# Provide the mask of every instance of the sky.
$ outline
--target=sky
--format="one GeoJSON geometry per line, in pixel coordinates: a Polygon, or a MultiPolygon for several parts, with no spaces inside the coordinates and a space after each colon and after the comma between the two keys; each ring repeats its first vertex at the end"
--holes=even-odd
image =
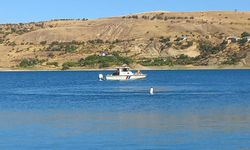
{"type": "Polygon", "coordinates": [[[88,0],[90,1],[82,0],[2,0],[0,6],[0,23],[8,23],[31,22],[42,21],[54,19],[70,19],[85,18],[92,19],[106,17],[119,16],[142,12],[162,10],[165,11],[195,11],[230,10],[232,11],[236,9],[240,11],[250,11],[250,0],[88,0]]]}

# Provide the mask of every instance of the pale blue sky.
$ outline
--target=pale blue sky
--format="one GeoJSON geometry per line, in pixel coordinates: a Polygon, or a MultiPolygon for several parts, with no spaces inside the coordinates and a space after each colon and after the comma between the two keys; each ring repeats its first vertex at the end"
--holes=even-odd
{"type": "Polygon", "coordinates": [[[27,22],[48,20],[52,19],[69,18],[69,19],[74,18],[97,18],[123,15],[140,12],[160,10],[173,11],[194,11],[217,10],[232,10],[236,9],[240,10],[249,11],[250,9],[250,0],[185,0],[92,0],[88,1],[82,0],[2,0],[0,6],[0,23],[8,23],[27,22]]]}

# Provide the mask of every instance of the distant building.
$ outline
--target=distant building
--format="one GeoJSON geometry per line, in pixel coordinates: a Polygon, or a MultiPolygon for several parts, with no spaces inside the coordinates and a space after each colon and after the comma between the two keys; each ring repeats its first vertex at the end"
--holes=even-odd
{"type": "Polygon", "coordinates": [[[179,37],[176,39],[174,40],[177,41],[183,41],[187,40],[187,36],[182,35],[184,36],[179,37]]]}
{"type": "Polygon", "coordinates": [[[181,36],[182,41],[183,40],[187,40],[188,39],[187,36],[181,36]]]}
{"type": "Polygon", "coordinates": [[[105,56],[109,55],[109,53],[105,51],[101,51],[103,52],[100,52],[99,56],[101,56],[105,57],[105,56]]]}
{"type": "Polygon", "coordinates": [[[242,38],[240,38],[236,36],[231,36],[227,37],[228,44],[229,43],[234,43],[241,39],[242,38]]]}

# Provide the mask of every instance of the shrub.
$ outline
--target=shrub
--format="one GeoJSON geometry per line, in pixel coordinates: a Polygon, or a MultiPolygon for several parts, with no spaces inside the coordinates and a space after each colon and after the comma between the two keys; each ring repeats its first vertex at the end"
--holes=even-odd
{"type": "Polygon", "coordinates": [[[3,44],[4,40],[5,39],[0,38],[0,44],[3,44]]]}
{"type": "Polygon", "coordinates": [[[157,16],[153,16],[150,20],[154,20],[156,17],[157,16]]]}
{"type": "Polygon", "coordinates": [[[224,41],[218,45],[217,44],[217,49],[220,51],[224,50],[226,47],[228,43],[226,40],[222,40],[224,41]]]}
{"type": "Polygon", "coordinates": [[[191,41],[187,41],[187,44],[183,45],[181,45],[181,49],[185,49],[188,48],[193,45],[193,42],[191,41]]]}
{"type": "Polygon", "coordinates": [[[67,62],[63,63],[63,66],[73,67],[77,67],[78,65],[78,63],[76,62],[67,62]]]}
{"type": "Polygon", "coordinates": [[[56,67],[58,67],[58,62],[47,62],[46,65],[52,65],[56,67]]]}
{"type": "Polygon", "coordinates": [[[234,54],[228,57],[226,61],[222,62],[222,64],[229,65],[237,65],[240,61],[242,59],[246,57],[246,54],[241,55],[241,54],[234,53],[234,54]]]}
{"type": "Polygon", "coordinates": [[[88,42],[92,44],[103,44],[104,42],[104,41],[100,39],[97,39],[93,40],[89,40],[88,42]]]}
{"type": "Polygon", "coordinates": [[[143,15],[142,18],[145,19],[149,19],[149,16],[147,16],[143,15]]]}
{"type": "Polygon", "coordinates": [[[96,55],[92,55],[85,58],[86,59],[83,58],[78,61],[79,65],[81,66],[94,65],[98,63],[98,60],[100,56],[96,55]]]}
{"type": "Polygon", "coordinates": [[[160,38],[159,42],[164,43],[166,43],[170,41],[170,38],[168,37],[160,37],[160,38]]]}
{"type": "Polygon", "coordinates": [[[133,15],[132,18],[134,19],[138,19],[138,16],[137,15],[133,15]]]}
{"type": "Polygon", "coordinates": [[[199,49],[201,52],[206,54],[211,52],[213,48],[212,44],[209,42],[200,41],[199,44],[199,49]]]}
{"type": "Polygon", "coordinates": [[[16,31],[16,29],[15,28],[11,28],[11,33],[17,32],[16,31]]]}
{"type": "Polygon", "coordinates": [[[113,55],[117,60],[117,62],[115,62],[119,65],[126,64],[128,65],[133,63],[133,60],[131,58],[127,57],[123,57],[118,54],[120,53],[114,52],[113,55]]]}
{"type": "Polygon", "coordinates": [[[47,51],[62,51],[69,52],[73,52],[77,50],[78,46],[76,43],[68,42],[62,42],[60,43],[56,41],[54,42],[52,42],[47,49],[47,51]]]}
{"type": "Polygon", "coordinates": [[[122,40],[117,39],[113,41],[112,40],[112,44],[114,44],[122,42],[122,40]]]}
{"type": "Polygon", "coordinates": [[[78,64],[81,66],[92,66],[99,65],[100,68],[107,67],[114,65],[119,65],[126,64],[128,65],[132,63],[133,62],[131,58],[125,57],[121,57],[118,53],[114,53],[110,56],[106,56],[92,55],[85,58],[85,59],[83,58],[78,61],[78,64]]]}
{"type": "Polygon", "coordinates": [[[242,38],[249,36],[250,36],[250,34],[247,32],[243,32],[241,35],[242,38]]]}
{"type": "Polygon", "coordinates": [[[106,62],[103,62],[99,64],[99,68],[105,68],[110,67],[110,64],[106,62]]]}
{"type": "Polygon", "coordinates": [[[183,19],[183,17],[176,17],[176,19],[183,19]]]}
{"type": "Polygon", "coordinates": [[[41,41],[40,44],[42,45],[46,45],[47,41],[41,41]]]}
{"type": "Polygon", "coordinates": [[[177,37],[174,41],[178,42],[183,40],[185,38],[181,37],[177,37]]]}
{"type": "Polygon", "coordinates": [[[159,14],[155,15],[155,18],[159,20],[163,20],[165,18],[161,15],[163,14],[159,14]]]}
{"type": "Polygon", "coordinates": [[[174,16],[170,17],[168,18],[170,19],[176,19],[176,17],[174,16]]]}
{"type": "Polygon", "coordinates": [[[63,68],[60,70],[67,70],[71,68],[65,65],[61,67],[63,68]]]}
{"type": "Polygon", "coordinates": [[[193,61],[192,58],[189,57],[189,56],[182,54],[178,57],[177,58],[175,62],[176,64],[181,65],[185,65],[192,64],[193,61]]]}
{"type": "Polygon", "coordinates": [[[19,62],[19,67],[25,68],[30,67],[32,67],[36,65],[40,64],[44,62],[44,60],[39,60],[36,58],[30,58],[26,59],[22,59],[20,63],[19,62]]]}
{"type": "Polygon", "coordinates": [[[238,42],[242,47],[247,41],[247,39],[245,38],[241,38],[243,39],[238,40],[238,42]]]}
{"type": "Polygon", "coordinates": [[[55,55],[53,53],[49,53],[48,56],[49,58],[53,58],[55,55]]]}
{"type": "Polygon", "coordinates": [[[139,61],[139,65],[140,64],[144,66],[164,66],[168,65],[171,66],[173,65],[173,61],[172,58],[168,57],[169,58],[160,58],[146,59],[139,61]]]}
{"type": "Polygon", "coordinates": [[[227,42],[225,41],[224,41],[218,45],[214,46],[213,45],[213,44],[207,41],[200,41],[199,44],[199,49],[203,55],[215,54],[225,49],[226,47],[227,42]]]}
{"type": "Polygon", "coordinates": [[[78,62],[65,62],[64,64],[63,62],[62,69],[63,70],[67,70],[71,68],[69,67],[75,67],[79,66],[78,62]]]}
{"type": "Polygon", "coordinates": [[[65,48],[65,52],[74,52],[78,47],[75,45],[69,44],[71,45],[66,45],[65,48]]]}

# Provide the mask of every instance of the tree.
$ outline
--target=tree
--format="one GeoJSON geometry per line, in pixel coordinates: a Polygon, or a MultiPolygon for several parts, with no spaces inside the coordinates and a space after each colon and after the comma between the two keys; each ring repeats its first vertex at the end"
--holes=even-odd
{"type": "Polygon", "coordinates": [[[160,38],[159,42],[164,43],[166,43],[170,41],[170,38],[168,37],[164,38],[163,36],[161,37],[160,38]]]}
{"type": "Polygon", "coordinates": [[[37,58],[29,58],[27,59],[22,59],[20,63],[19,62],[19,67],[25,68],[30,67],[32,67],[39,64],[43,62],[42,60],[38,60],[37,58]]]}
{"type": "Polygon", "coordinates": [[[48,42],[46,41],[41,41],[40,44],[42,45],[44,45],[48,42]]]}
{"type": "Polygon", "coordinates": [[[226,47],[226,43],[227,45],[226,41],[224,41],[221,43],[214,46],[211,42],[207,41],[199,41],[199,49],[202,53],[204,55],[215,54],[225,49],[226,47]]]}
{"type": "Polygon", "coordinates": [[[241,35],[242,38],[249,36],[250,36],[250,34],[247,32],[243,32],[241,35]]]}
{"type": "Polygon", "coordinates": [[[192,64],[192,58],[191,58],[188,56],[184,54],[181,54],[178,58],[177,56],[176,63],[176,64],[181,65],[185,65],[192,64]]]}
{"type": "Polygon", "coordinates": [[[65,62],[64,64],[63,62],[62,69],[63,70],[67,70],[71,68],[69,67],[75,67],[79,66],[78,62],[65,62]]]}
{"type": "Polygon", "coordinates": [[[242,47],[248,40],[246,38],[243,38],[239,40],[238,42],[242,47]]]}

